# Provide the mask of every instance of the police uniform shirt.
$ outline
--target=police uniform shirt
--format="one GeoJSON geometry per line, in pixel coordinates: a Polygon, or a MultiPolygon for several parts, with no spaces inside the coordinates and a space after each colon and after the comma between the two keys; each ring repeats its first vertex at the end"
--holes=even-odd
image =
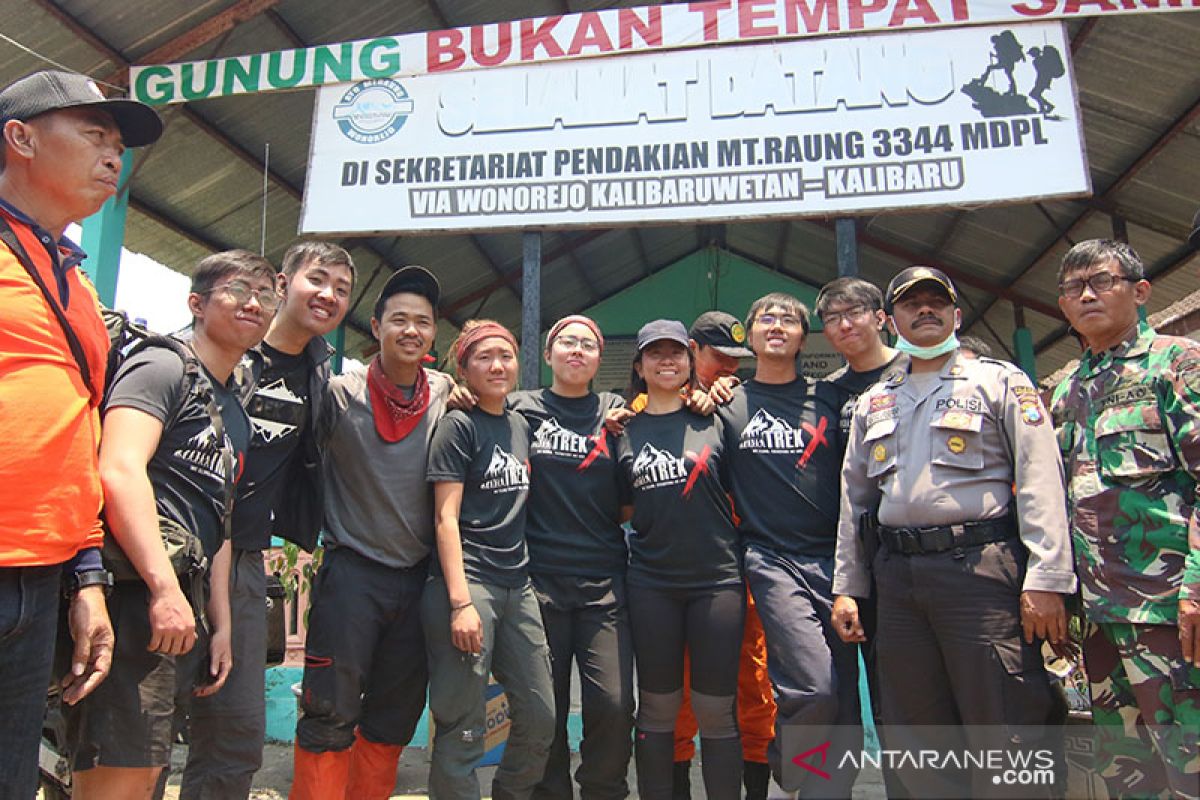
{"type": "Polygon", "coordinates": [[[843,448],[839,425],[838,399],[831,385],[799,377],[785,384],[768,384],[750,380],[735,389],[732,401],[716,410],[725,424],[730,484],[743,540],[782,553],[804,556],[831,557],[834,551],[839,504],[839,475],[843,448]]]}
{"type": "Polygon", "coordinates": [[[604,415],[611,409],[625,406],[621,397],[607,392],[587,394],[583,397],[563,397],[546,388],[510,394],[507,406],[524,417],[531,428],[530,459],[530,497],[528,506],[526,536],[532,573],[612,578],[624,574],[627,561],[627,548],[620,520],[620,506],[628,504],[616,460],[616,439],[604,426],[604,415]]]}
{"type": "MultiPolygon", "coordinates": [[[[529,488],[529,429],[524,417],[507,409],[500,415],[490,414],[477,407],[467,411],[455,410],[447,413],[438,424],[429,447],[428,482],[459,482],[463,484],[459,523],[464,570],[467,577],[480,583],[518,589],[528,582],[528,559],[525,539],[526,505],[529,488]]],[[[442,574],[435,547],[432,573],[442,574]]]]}
{"type": "Polygon", "coordinates": [[[629,541],[631,555],[627,578],[630,584],[660,588],[703,588],[741,583],[740,549],[724,478],[725,460],[723,422],[715,416],[703,417],[682,409],[657,416],[644,412],[629,421],[618,445],[618,461],[631,492],[634,511],[631,523],[634,532],[629,541]]]}
{"type": "Polygon", "coordinates": [[[878,508],[879,523],[892,527],[929,527],[1001,518],[1015,500],[1020,536],[1030,555],[1023,588],[1066,593],[1076,589],[1067,524],[1062,464],[1054,433],[1036,390],[1025,374],[1013,365],[987,358],[967,359],[956,352],[926,383],[899,366],[859,398],[852,421],[851,436],[842,472],[842,496],[833,592],[861,597],[868,595],[869,583],[857,528],[861,513],[878,508]]]}

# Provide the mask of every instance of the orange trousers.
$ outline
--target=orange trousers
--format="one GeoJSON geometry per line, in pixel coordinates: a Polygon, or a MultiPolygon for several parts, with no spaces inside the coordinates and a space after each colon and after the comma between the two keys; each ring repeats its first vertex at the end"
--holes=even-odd
{"type": "Polygon", "coordinates": [[[364,738],[357,730],[351,749],[318,753],[307,751],[298,745],[294,745],[294,775],[289,800],[386,800],[391,796],[396,783],[398,763],[403,750],[403,746],[374,743],[364,738]]]}
{"type": "MultiPolygon", "coordinates": [[[[746,591],[747,605],[739,671],[737,714],[742,743],[744,760],[767,764],[767,748],[774,736],[776,707],[768,674],[765,635],[751,593],[746,591]]],[[[690,662],[685,653],[684,670],[683,700],[676,723],[674,758],[676,762],[691,760],[695,752],[695,737],[699,729],[690,704],[690,662]]]]}

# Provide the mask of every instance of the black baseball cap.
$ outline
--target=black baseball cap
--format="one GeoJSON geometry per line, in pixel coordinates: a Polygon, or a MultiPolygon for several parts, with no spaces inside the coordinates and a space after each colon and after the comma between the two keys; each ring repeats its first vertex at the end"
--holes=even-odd
{"type": "Polygon", "coordinates": [[[403,293],[411,293],[425,297],[430,303],[436,313],[440,300],[440,284],[435,276],[426,268],[416,265],[409,265],[396,270],[388,279],[379,294],[376,304],[376,308],[380,307],[387,299],[396,294],[403,293]]]}
{"type": "Polygon", "coordinates": [[[660,319],[646,323],[637,333],[637,347],[639,352],[656,341],[665,340],[674,341],[688,348],[689,341],[688,331],[681,322],[675,320],[660,319]]]}
{"type": "Polygon", "coordinates": [[[163,131],[163,122],[151,107],[135,100],[105,97],[97,83],[86,75],[58,70],[39,71],[17,81],[0,91],[0,124],[12,120],[26,121],[48,112],[72,108],[99,108],[111,115],[120,131],[125,147],[138,147],[151,144],[159,139],[163,131]]]}
{"type": "Polygon", "coordinates": [[[1188,239],[1189,244],[1193,247],[1200,248],[1200,210],[1198,210],[1193,219],[1193,229],[1188,239]]]}
{"type": "Polygon", "coordinates": [[[694,321],[689,332],[690,338],[702,345],[711,346],[725,355],[737,358],[753,357],[754,353],[745,346],[746,336],[744,327],[738,319],[727,313],[719,311],[710,311],[702,314],[694,321]]]}
{"type": "Polygon", "coordinates": [[[954,304],[958,304],[958,294],[950,278],[943,272],[935,268],[923,266],[912,266],[903,270],[893,278],[889,284],[885,293],[885,311],[890,315],[895,302],[911,289],[923,283],[933,283],[943,290],[954,304]]]}

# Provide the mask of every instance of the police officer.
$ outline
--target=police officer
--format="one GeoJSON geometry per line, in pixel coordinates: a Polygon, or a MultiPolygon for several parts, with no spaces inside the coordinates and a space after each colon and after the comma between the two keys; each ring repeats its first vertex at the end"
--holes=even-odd
{"type": "Polygon", "coordinates": [[[1140,257],[1125,243],[1102,240],[1081,241],[1066,254],[1059,272],[1059,305],[1087,348],[1073,374],[1058,387],[1051,407],[1069,479],[1068,496],[1085,615],[1089,624],[1082,649],[1091,687],[1093,719],[1097,727],[1097,768],[1114,796],[1156,796],[1168,789],[1178,797],[1200,797],[1200,548],[1195,501],[1200,470],[1200,345],[1190,339],[1159,335],[1137,315],[1151,294],[1140,257]]]}
{"type": "MultiPolygon", "coordinates": [[[[879,603],[877,647],[884,721],[888,725],[1038,726],[1049,720],[1056,707],[1037,640],[1064,641],[1067,628],[1062,595],[1076,589],[1066,522],[1062,469],[1052,428],[1035,389],[1025,374],[1011,365],[987,358],[967,359],[959,353],[956,332],[961,322],[957,291],[945,273],[926,267],[909,267],[893,278],[884,296],[899,350],[908,355],[857,401],[842,476],[842,498],[833,586],[835,627],[846,641],[864,641],[855,598],[867,597],[873,568],[879,603]],[[862,525],[868,541],[860,537],[860,520],[876,516],[878,524],[862,525]]],[[[899,778],[913,796],[995,796],[991,773],[900,769],[899,778]]],[[[978,746],[986,730],[967,727],[966,742],[978,746]]],[[[888,745],[915,746],[912,728],[888,745]]]]}

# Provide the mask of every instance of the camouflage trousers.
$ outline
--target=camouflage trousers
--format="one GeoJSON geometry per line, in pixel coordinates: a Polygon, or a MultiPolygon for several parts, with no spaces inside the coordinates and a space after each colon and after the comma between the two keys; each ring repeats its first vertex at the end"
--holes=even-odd
{"type": "Polygon", "coordinates": [[[1084,660],[1089,679],[1096,739],[1096,771],[1104,780],[1110,797],[1132,798],[1153,797],[1200,798],[1200,668],[1184,662],[1175,625],[1116,623],[1089,624],[1083,643],[1084,660]]]}

